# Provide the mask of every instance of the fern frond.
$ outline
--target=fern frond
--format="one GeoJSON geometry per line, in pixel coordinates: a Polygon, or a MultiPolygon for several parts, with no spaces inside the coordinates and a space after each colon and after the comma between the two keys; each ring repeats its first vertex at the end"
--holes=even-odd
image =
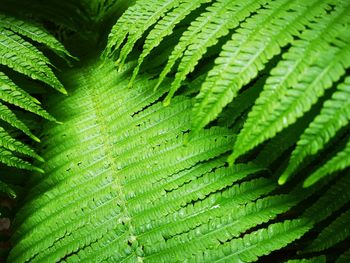
{"type": "Polygon", "coordinates": [[[50,64],[49,60],[35,47],[30,43],[26,41],[18,35],[6,29],[1,29],[0,34],[0,64],[10,67],[14,70],[24,74],[28,76],[33,79],[37,79],[51,86],[66,95],[66,91],[62,85],[57,79],[48,65],[50,64]]]}
{"type": "Polygon", "coordinates": [[[10,17],[2,14],[0,14],[0,28],[8,29],[12,31],[28,38],[37,42],[45,45],[58,54],[64,56],[72,57],[62,44],[57,40],[39,24],[36,24],[32,22],[22,20],[14,17],[10,17]]]}
{"type": "Polygon", "coordinates": [[[235,19],[231,22],[225,24],[224,22],[228,22],[233,16],[230,11],[234,12],[243,17],[239,18],[242,19],[249,14],[244,13],[244,6],[249,10],[245,4],[238,1],[218,0],[208,7],[206,12],[205,12],[195,19],[181,37],[178,44],[176,45],[169,58],[164,68],[160,74],[159,79],[155,87],[155,90],[162,83],[178,59],[182,57],[189,46],[203,45],[199,41],[195,40],[200,33],[204,39],[207,34],[211,33],[213,34],[217,33],[217,38],[211,39],[211,43],[202,43],[205,45],[199,50],[205,53],[207,47],[216,43],[220,35],[228,34],[228,28],[240,22],[235,19]],[[218,21],[222,21],[218,25],[218,21]],[[238,8],[242,6],[241,10],[238,8]]]}
{"type": "Polygon", "coordinates": [[[336,154],[336,155],[310,175],[305,181],[303,185],[304,187],[308,187],[312,185],[327,175],[332,173],[338,171],[342,170],[350,166],[350,138],[344,148],[344,149],[336,154]]]}
{"type": "Polygon", "coordinates": [[[317,237],[305,250],[305,252],[317,252],[325,250],[344,240],[350,236],[350,210],[343,213],[337,218],[328,226],[324,229],[322,231],[317,237]]]}
{"type": "Polygon", "coordinates": [[[347,190],[349,186],[350,182],[350,176],[345,175],[334,183],[334,184],[330,186],[328,190],[309,208],[303,213],[303,217],[308,218],[312,220],[316,223],[320,222],[329,217],[333,213],[338,210],[350,201],[350,191],[347,190]]]}
{"type": "Polygon", "coordinates": [[[309,126],[301,136],[296,148],[293,152],[288,166],[279,180],[279,183],[284,183],[292,173],[296,170],[298,166],[306,156],[316,154],[327,143],[333,138],[338,130],[347,125],[350,121],[350,79],[348,76],[344,82],[337,87],[337,91],[333,93],[332,98],[326,101],[320,113],[309,126]]]}
{"type": "Polygon", "coordinates": [[[20,130],[34,140],[38,142],[40,142],[40,139],[35,136],[30,130],[14,113],[5,105],[0,102],[0,119],[6,122],[12,126],[20,130]]]}
{"type": "Polygon", "coordinates": [[[126,10],[126,11],[117,22],[113,27],[109,36],[108,39],[107,49],[109,53],[113,53],[117,49],[120,47],[126,37],[127,37],[127,41],[121,50],[117,62],[121,69],[127,57],[132,50],[137,40],[142,37],[143,33],[150,27],[157,22],[159,18],[163,17],[166,12],[180,4],[181,0],[154,0],[145,2],[138,0],[135,5],[126,10]]]}
{"type": "Polygon", "coordinates": [[[225,43],[219,56],[215,61],[216,66],[209,72],[206,80],[203,84],[193,111],[195,116],[193,124],[193,131],[195,132],[202,128],[217,116],[225,106],[235,98],[239,90],[257,76],[258,72],[264,68],[266,63],[274,56],[281,53],[281,48],[292,42],[294,36],[300,35],[299,31],[303,29],[310,21],[313,17],[323,12],[327,5],[319,1],[277,1],[268,3],[264,9],[260,9],[256,11],[257,14],[248,18],[232,36],[232,39],[225,43]]]}
{"type": "MultiPolygon", "coordinates": [[[[315,23],[310,23],[310,29],[305,30],[300,36],[301,40],[297,40],[292,43],[292,47],[288,52],[283,55],[283,60],[279,62],[275,69],[272,70],[271,75],[268,79],[263,91],[256,102],[235,144],[235,150],[230,158],[231,163],[239,156],[245,153],[264,141],[272,137],[285,128],[293,123],[312,107],[324,93],[324,90],[329,88],[345,73],[345,69],[350,66],[350,51],[347,43],[350,41],[350,32],[348,12],[348,1],[339,2],[336,6],[335,11],[317,18],[315,23]]],[[[318,8],[323,9],[321,4],[318,8]]],[[[316,7],[311,10],[317,10],[316,7]]]]}
{"type": "Polygon", "coordinates": [[[4,73],[0,72],[0,99],[6,102],[17,106],[23,109],[36,114],[48,120],[52,121],[56,121],[54,117],[53,117],[48,113],[39,105],[38,106],[38,101],[14,83],[4,73]]]}
{"type": "Polygon", "coordinates": [[[3,182],[0,179],[0,192],[5,194],[13,198],[16,198],[17,196],[16,192],[7,184],[3,182]]]}
{"type": "Polygon", "coordinates": [[[27,145],[24,144],[19,141],[18,141],[13,138],[1,127],[0,128],[0,147],[2,147],[10,151],[20,153],[34,158],[40,161],[43,161],[43,158],[39,156],[36,152],[27,145]]]}
{"type": "Polygon", "coordinates": [[[15,167],[15,168],[27,170],[32,171],[36,171],[42,173],[43,173],[43,170],[39,168],[34,166],[28,162],[23,160],[12,154],[13,153],[9,151],[3,147],[0,146],[0,162],[5,164],[11,167],[15,167]]]}
{"type": "MultiPolygon", "coordinates": [[[[210,20],[199,30],[201,30],[187,45],[186,50],[183,55],[178,67],[174,80],[171,85],[169,93],[164,101],[166,105],[170,103],[170,100],[181,85],[182,82],[188,74],[192,72],[199,61],[206,52],[208,48],[215,45],[221,37],[229,34],[230,30],[238,26],[241,21],[242,21],[267,1],[258,1],[254,0],[250,1],[230,1],[218,1],[212,6],[208,8],[209,12],[215,12],[218,8],[219,10],[223,8],[223,12],[219,13],[217,17],[211,21],[210,20]]],[[[190,26],[187,31],[189,32],[194,29],[190,26]]],[[[181,45],[181,41],[180,43],[177,45],[181,45]]]]}
{"type": "Polygon", "coordinates": [[[270,253],[271,251],[282,248],[303,235],[310,229],[309,221],[305,220],[294,220],[290,221],[286,221],[270,225],[267,229],[262,229],[246,235],[242,238],[238,239],[234,239],[226,244],[219,250],[207,250],[202,254],[194,256],[192,260],[203,262],[253,262],[257,261],[259,257],[270,253]]]}
{"type": "MultiPolygon", "coordinates": [[[[185,98],[177,101],[172,108],[162,108],[161,103],[155,103],[163,93],[152,93],[155,81],[143,76],[135,81],[134,89],[128,89],[128,80],[115,73],[115,66],[109,62],[102,67],[98,65],[67,77],[69,86],[77,86],[68,100],[59,99],[53,103],[56,109],[65,109],[67,114],[63,125],[53,127],[52,139],[56,147],[48,147],[45,156],[48,160],[43,166],[47,174],[34,189],[33,194],[51,189],[48,195],[33,196],[31,201],[22,210],[23,220],[12,239],[20,241],[12,253],[15,262],[27,259],[35,261],[56,259],[60,258],[80,244],[82,240],[89,243],[101,238],[100,231],[91,231],[95,227],[105,233],[112,233],[112,229],[117,230],[120,221],[132,216],[135,221],[141,220],[138,226],[116,235],[117,239],[136,231],[141,233],[145,226],[142,221],[155,222],[160,216],[169,213],[169,207],[165,209],[161,208],[162,203],[158,202],[158,209],[154,206],[157,202],[147,201],[156,199],[164,195],[171,185],[182,190],[182,194],[175,194],[176,189],[168,191],[169,199],[163,199],[173,202],[173,213],[192,201],[202,199],[234,183],[234,176],[225,176],[235,168],[230,168],[225,172],[203,175],[196,188],[186,186],[195,182],[193,176],[201,178],[200,174],[189,174],[186,180],[186,171],[200,163],[214,158],[228,151],[234,137],[224,128],[215,128],[203,132],[185,146],[186,135],[182,134],[189,129],[189,121],[191,101],[185,98]],[[94,218],[96,209],[99,210],[95,226],[87,223],[86,228],[81,228],[81,218],[94,218]],[[64,226],[63,221],[56,226],[57,218],[62,213],[71,220],[71,224],[64,226]],[[86,239],[75,239],[70,235],[64,235],[66,231],[80,235],[91,233],[86,239]],[[51,225],[53,233],[44,237],[39,229],[44,229],[51,225]],[[142,210],[137,202],[131,201],[142,196],[146,205],[142,210]],[[33,213],[33,208],[42,206],[43,215],[33,213]],[[80,193],[66,185],[78,186],[86,189],[80,193]],[[149,210],[148,216],[137,219],[137,214],[147,214],[144,210],[149,210]],[[77,139],[67,141],[62,135],[68,135],[77,139]],[[63,235],[67,237],[56,243],[57,237],[63,235]],[[88,128],[83,130],[76,124],[83,124],[88,128]],[[103,90],[89,85],[96,85],[105,89],[103,90]],[[90,116],[99,116],[97,121],[90,116]],[[102,175],[90,177],[95,173],[102,175]],[[116,111],[115,102],[119,105],[116,111]]],[[[107,235],[98,244],[104,247],[112,246],[125,247],[122,240],[110,242],[107,235]]],[[[255,166],[245,172],[236,172],[237,180],[257,170],[255,166]]],[[[82,249],[79,255],[90,258],[90,251],[82,249]]],[[[123,252],[120,257],[125,258],[129,253],[123,252]]],[[[213,165],[224,165],[222,161],[213,165]]],[[[109,249],[106,255],[112,256],[109,249]]],[[[164,85],[161,90],[166,90],[164,85]]]]}
{"type": "Polygon", "coordinates": [[[139,71],[141,65],[146,57],[150,54],[153,49],[157,47],[164,38],[172,33],[175,26],[179,23],[190,13],[194,10],[198,8],[204,3],[209,2],[213,0],[186,0],[181,2],[179,6],[175,8],[171,11],[163,18],[157,22],[157,23],[147,36],[144,44],[142,52],[138,59],[137,65],[134,70],[129,84],[131,86],[139,71]]]}

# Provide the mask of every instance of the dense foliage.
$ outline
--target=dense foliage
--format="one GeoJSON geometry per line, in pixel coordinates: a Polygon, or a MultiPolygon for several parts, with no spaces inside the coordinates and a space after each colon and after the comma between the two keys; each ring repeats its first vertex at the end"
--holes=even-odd
{"type": "Polygon", "coordinates": [[[1,0],[0,15],[0,190],[13,200],[2,202],[2,217],[11,218],[9,262],[256,262],[350,262],[350,178],[349,174],[350,160],[350,2],[345,0],[140,0],[131,2],[122,0],[19,1],[1,0]]]}

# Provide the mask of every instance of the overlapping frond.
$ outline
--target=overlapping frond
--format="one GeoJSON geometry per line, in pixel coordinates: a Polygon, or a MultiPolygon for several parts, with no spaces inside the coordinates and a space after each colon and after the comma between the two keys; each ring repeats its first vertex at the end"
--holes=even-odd
{"type": "Polygon", "coordinates": [[[132,84],[138,73],[141,65],[145,58],[150,54],[153,49],[157,47],[164,38],[172,33],[175,26],[179,23],[190,13],[201,6],[201,4],[212,1],[210,0],[199,0],[193,1],[187,0],[189,1],[182,1],[179,6],[175,8],[171,11],[162,19],[157,22],[157,23],[147,36],[144,44],[142,53],[139,57],[137,66],[135,68],[131,79],[129,85],[133,85],[132,84]]]}
{"type": "MultiPolygon", "coordinates": [[[[51,64],[49,60],[35,45],[40,44],[44,45],[51,50],[62,56],[69,56],[63,45],[59,42],[43,28],[40,25],[0,13],[0,64],[25,75],[31,79],[43,82],[60,91],[66,93],[62,85],[55,76],[51,68],[51,64]]],[[[0,143],[1,150],[0,157],[0,162],[12,167],[42,172],[42,170],[32,165],[29,160],[22,158],[24,156],[30,157],[42,161],[43,159],[37,154],[30,147],[11,135],[6,129],[5,123],[21,131],[36,141],[40,141],[32,132],[28,127],[16,114],[14,110],[17,108],[27,111],[51,121],[56,121],[54,117],[44,110],[37,99],[32,96],[14,81],[17,75],[13,73],[11,78],[0,70],[0,132],[1,136],[0,143]]]]}
{"type": "MultiPolygon", "coordinates": [[[[165,101],[166,104],[169,104],[171,98],[181,85],[182,82],[188,74],[192,72],[199,61],[206,52],[208,48],[215,45],[221,37],[229,34],[230,30],[238,26],[241,21],[242,21],[267,1],[254,1],[218,1],[208,8],[207,14],[205,13],[191,24],[191,25],[184,34],[184,36],[175,48],[173,54],[170,56],[168,64],[170,64],[164,68],[170,68],[171,64],[172,66],[181,54],[181,58],[174,80],[171,85],[169,93],[165,101]],[[195,37],[190,38],[186,35],[193,36],[195,37]],[[179,53],[183,49],[183,54],[179,53]],[[199,29],[198,33],[195,32],[199,29]]],[[[162,74],[169,73],[163,70],[162,74]]],[[[159,81],[162,81],[161,77],[159,81]]]]}
{"type": "MultiPolygon", "coordinates": [[[[129,65],[119,74],[113,62],[107,60],[70,71],[64,79],[72,91],[71,96],[63,100],[59,97],[50,99],[51,111],[63,117],[64,125],[47,124],[44,136],[43,155],[47,161],[41,166],[47,173],[35,180],[26,202],[16,218],[16,230],[12,238],[14,245],[8,260],[15,262],[67,261],[117,262],[142,260],[146,262],[173,262],[180,260],[207,262],[225,261],[236,262],[252,262],[299,239],[321,219],[337,210],[337,206],[320,218],[314,218],[312,212],[326,201],[320,199],[309,209],[311,214],[305,213],[291,220],[270,222],[299,204],[317,190],[305,191],[298,186],[295,192],[276,194],[278,185],[268,177],[265,168],[252,163],[227,166],[225,160],[235,137],[230,130],[218,126],[198,132],[189,142],[187,138],[190,127],[193,99],[185,96],[177,96],[169,107],[163,107],[160,99],[167,90],[169,82],[164,83],[156,93],[152,92],[156,79],[144,74],[136,78],[132,89],[128,89],[128,77],[134,64],[129,65]]],[[[329,198],[343,190],[347,176],[324,195],[329,198]]],[[[339,199],[338,206],[343,206],[339,199]]]]}
{"type": "Polygon", "coordinates": [[[311,252],[317,252],[325,250],[333,246],[339,242],[344,240],[350,236],[350,210],[343,213],[337,218],[317,236],[317,237],[304,251],[311,252]]]}
{"type": "Polygon", "coordinates": [[[248,18],[232,36],[232,39],[225,43],[213,69],[208,73],[208,77],[203,84],[194,107],[194,117],[193,129],[196,131],[202,128],[212,120],[215,119],[222,110],[237,94],[240,89],[258,75],[258,72],[264,69],[266,63],[281,52],[281,48],[285,46],[293,41],[293,36],[298,36],[305,25],[310,24],[314,17],[323,13],[327,6],[325,2],[321,1],[282,1],[277,1],[269,2],[264,9],[257,10],[255,15],[248,18]]]}
{"type": "Polygon", "coordinates": [[[306,112],[315,104],[319,97],[324,94],[324,90],[332,87],[332,83],[338,81],[341,76],[345,73],[345,69],[350,66],[350,50],[348,45],[350,38],[350,23],[348,13],[349,1],[340,1],[333,12],[317,18],[314,22],[309,24],[309,29],[305,30],[300,36],[300,40],[294,41],[288,52],[283,55],[283,58],[271,72],[263,91],[259,97],[250,113],[242,131],[237,139],[231,161],[234,161],[237,157],[250,150],[257,145],[274,136],[280,131],[293,123],[306,112]]]}
{"type": "Polygon", "coordinates": [[[310,175],[307,178],[304,183],[304,187],[307,187],[315,183],[321,179],[322,178],[334,172],[342,170],[350,166],[350,138],[344,148],[340,151],[332,158],[310,175]]]}
{"type": "Polygon", "coordinates": [[[337,91],[332,96],[332,98],[326,101],[320,113],[309,126],[301,136],[296,148],[293,152],[288,166],[280,179],[281,183],[285,182],[289,175],[293,173],[306,156],[316,154],[327,143],[334,137],[339,130],[350,122],[350,79],[348,76],[344,82],[337,87],[337,91]]]}
{"type": "Polygon", "coordinates": [[[122,48],[119,55],[118,60],[119,67],[122,68],[125,61],[138,39],[140,39],[146,30],[157,22],[159,18],[163,17],[167,11],[179,5],[183,1],[179,0],[154,0],[145,2],[138,0],[136,4],[126,10],[119,20],[113,27],[109,36],[107,47],[108,52],[112,53],[121,46],[126,37],[128,39],[122,48]]]}
{"type": "MultiPolygon", "coordinates": [[[[192,133],[196,133],[218,117],[225,106],[232,102],[231,109],[239,108],[239,102],[236,98],[244,88],[244,94],[256,93],[254,82],[260,80],[263,90],[256,101],[251,100],[235,113],[231,121],[226,110],[219,118],[230,120],[224,124],[233,125],[237,117],[241,117],[240,122],[244,124],[235,144],[228,163],[232,163],[238,158],[293,124],[308,113],[315,104],[323,99],[325,91],[336,85],[340,88],[326,104],[339,104],[349,82],[343,77],[350,66],[350,34],[349,2],[344,0],[317,0],[307,1],[297,0],[257,1],[199,0],[195,1],[154,1],[147,3],[140,1],[126,11],[116,24],[111,32],[106,50],[107,54],[117,54],[117,61],[123,63],[137,41],[146,33],[142,51],[129,83],[131,87],[139,71],[142,63],[151,52],[161,44],[166,36],[172,35],[181,22],[193,14],[193,20],[187,28],[181,30],[182,34],[177,43],[170,42],[168,49],[172,50],[164,66],[159,69],[159,75],[155,90],[172,71],[174,75],[164,103],[168,106],[171,99],[187,77],[196,70],[199,62],[204,58],[209,60],[215,58],[214,66],[210,70],[199,67],[201,76],[196,85],[201,87],[193,106],[192,133]],[[254,104],[245,122],[241,114],[254,104]],[[202,6],[203,12],[196,16],[194,10],[202,6]]],[[[336,132],[347,125],[345,110],[336,110],[343,121],[337,124],[335,116],[332,123],[324,123],[323,116],[328,110],[324,109],[298,141],[298,146],[292,155],[289,166],[279,181],[283,184],[307,156],[314,155],[336,136],[336,132]],[[325,129],[319,127],[320,133],[313,127],[321,121],[325,129]],[[306,138],[312,129],[316,137],[306,138]]],[[[236,123],[234,130],[239,130],[241,124],[236,123]]],[[[197,89],[191,93],[197,93],[197,89]]]]}
{"type": "MultiPolygon", "coordinates": [[[[283,262],[346,262],[350,255],[346,242],[349,238],[350,177],[345,169],[350,166],[349,118],[350,79],[347,75],[350,67],[350,2],[346,0],[193,0],[137,0],[121,17],[113,27],[101,58],[84,61],[61,76],[71,96],[53,95],[47,100],[52,116],[12,76],[20,73],[65,92],[53,73],[51,63],[38,46],[43,45],[61,56],[69,56],[62,45],[37,24],[0,15],[0,62],[9,68],[0,73],[0,163],[36,172],[28,186],[30,190],[13,223],[12,247],[8,262],[254,262],[262,258],[267,261],[278,254],[283,262]],[[15,109],[25,110],[52,121],[44,126],[40,153],[47,161],[34,167],[29,159],[44,160],[33,149],[18,141],[7,126],[13,126],[35,140],[39,140],[20,118],[15,109]],[[281,188],[274,180],[281,174],[280,184],[298,169],[304,173],[306,189],[302,188],[303,183],[293,180],[281,188]],[[332,172],[337,174],[324,180],[319,180],[332,172]],[[268,140],[258,151],[250,151],[268,140]],[[52,115],[64,123],[59,126],[52,115]],[[152,64],[141,68],[144,61],[152,64]],[[325,156],[316,156],[329,149],[325,156]],[[154,60],[149,57],[159,51],[154,60]],[[209,62],[204,66],[200,65],[201,61],[209,62]],[[226,164],[234,144],[233,153],[226,164]],[[179,89],[184,82],[187,88],[179,89]]],[[[97,14],[88,21],[103,22],[104,15],[119,6],[118,0],[83,2],[88,14],[97,14]]],[[[9,184],[0,181],[0,190],[16,196],[9,184]]]]}
{"type": "Polygon", "coordinates": [[[24,36],[32,40],[45,45],[53,51],[62,56],[72,56],[67,51],[63,45],[57,40],[44,28],[39,24],[32,22],[26,21],[13,17],[7,16],[3,14],[0,14],[0,28],[5,28],[10,30],[22,36],[24,36]]]}

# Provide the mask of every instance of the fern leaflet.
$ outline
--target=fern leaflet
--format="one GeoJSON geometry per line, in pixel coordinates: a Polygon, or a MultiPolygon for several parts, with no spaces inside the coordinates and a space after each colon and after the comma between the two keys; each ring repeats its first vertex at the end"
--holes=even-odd
{"type": "Polygon", "coordinates": [[[323,107],[320,113],[309,126],[301,136],[296,148],[293,152],[288,166],[279,180],[279,183],[283,184],[287,179],[291,175],[306,156],[315,154],[328,142],[333,138],[338,130],[348,124],[350,120],[350,79],[348,76],[344,82],[337,87],[337,91],[333,94],[331,99],[325,102],[323,107]]]}
{"type": "Polygon", "coordinates": [[[235,144],[233,154],[230,158],[231,163],[238,157],[264,141],[294,122],[301,116],[310,109],[320,96],[324,95],[324,90],[330,88],[333,82],[337,81],[345,72],[345,69],[350,66],[350,51],[347,44],[350,39],[350,31],[348,15],[348,0],[338,5],[334,12],[316,19],[317,23],[310,23],[310,29],[304,31],[299,40],[292,43],[292,48],[283,56],[284,58],[272,71],[272,76],[268,79],[263,91],[256,102],[235,144]]]}

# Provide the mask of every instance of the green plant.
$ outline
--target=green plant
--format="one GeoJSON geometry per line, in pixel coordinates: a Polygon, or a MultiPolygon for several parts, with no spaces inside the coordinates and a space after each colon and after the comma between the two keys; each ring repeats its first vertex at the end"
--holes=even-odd
{"type": "Polygon", "coordinates": [[[1,189],[15,197],[17,191],[21,202],[14,220],[8,262],[253,262],[258,260],[272,262],[345,262],[349,261],[350,181],[349,173],[350,159],[349,122],[350,118],[350,2],[346,0],[195,0],[139,0],[134,3],[123,1],[54,1],[47,3],[37,0],[23,3],[35,18],[27,16],[25,11],[6,0],[3,5],[0,23],[0,54],[4,72],[0,76],[2,109],[0,116],[1,150],[0,161],[7,165],[32,171],[26,193],[20,190],[25,183],[20,175],[15,183],[4,176],[1,189]],[[23,121],[13,114],[17,109],[15,105],[54,122],[44,122],[22,113],[23,121]],[[37,141],[36,133],[40,133],[41,143],[29,147],[24,136],[14,132],[5,122],[37,141]],[[51,86],[68,95],[46,92],[42,89],[32,85],[51,86]],[[50,115],[29,92],[44,100],[50,115]],[[41,127],[28,128],[27,119],[41,127]],[[42,162],[32,164],[28,156],[42,162]],[[48,47],[52,52],[43,49],[38,43],[48,47]],[[67,20],[66,12],[73,15],[67,20]]]}

